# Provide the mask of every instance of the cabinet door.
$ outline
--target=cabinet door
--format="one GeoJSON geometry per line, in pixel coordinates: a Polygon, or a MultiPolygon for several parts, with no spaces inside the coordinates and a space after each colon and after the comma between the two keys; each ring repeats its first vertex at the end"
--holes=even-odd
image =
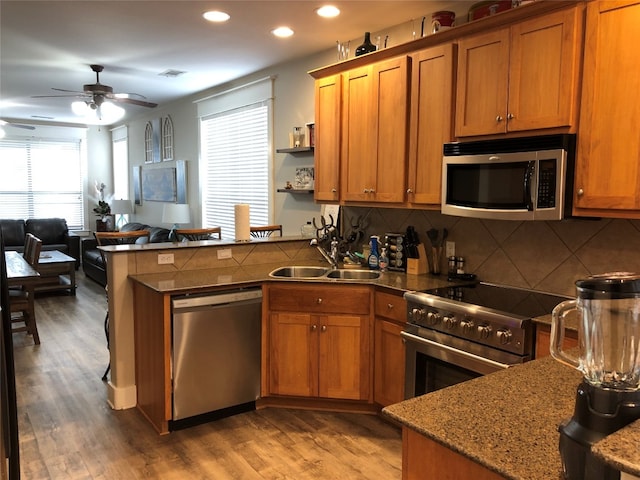
{"type": "Polygon", "coordinates": [[[343,137],[342,156],[341,199],[349,201],[371,201],[375,184],[376,169],[375,160],[375,130],[377,122],[376,113],[372,107],[372,70],[371,65],[346,72],[343,76],[343,92],[344,96],[342,133],[343,137]]]}
{"type": "Polygon", "coordinates": [[[339,169],[341,140],[341,100],[342,82],[340,74],[315,81],[315,171],[314,198],[319,201],[339,201],[339,169]]]}
{"type": "Polygon", "coordinates": [[[319,323],[320,327],[319,340],[319,397],[358,400],[368,400],[371,395],[370,371],[371,365],[369,358],[371,353],[368,317],[349,315],[321,315],[319,323]]]}
{"type": "Polygon", "coordinates": [[[461,137],[488,134],[506,133],[506,116],[508,85],[509,29],[501,29],[491,32],[461,39],[458,46],[457,86],[455,128],[455,135],[461,137]]]}
{"type": "Polygon", "coordinates": [[[374,357],[374,401],[383,406],[398,403],[404,400],[405,367],[405,347],[400,334],[403,330],[402,325],[384,320],[376,317],[374,336],[375,340],[374,357]]]}
{"type": "Polygon", "coordinates": [[[408,57],[399,58],[373,64],[373,114],[376,120],[375,140],[376,144],[375,158],[369,160],[376,165],[373,201],[380,202],[403,202],[405,198],[407,162],[408,114],[408,57]]]}
{"type": "Polygon", "coordinates": [[[578,24],[577,20],[578,8],[573,8],[542,16],[516,24],[511,28],[509,82],[509,91],[507,115],[507,131],[520,131],[556,127],[571,126],[576,106],[576,73],[579,67],[580,51],[577,32],[578,24]]]}
{"type": "Polygon", "coordinates": [[[439,206],[441,201],[442,145],[452,140],[453,120],[453,109],[454,45],[448,44],[422,51],[412,55],[411,78],[411,102],[409,164],[408,179],[408,201],[415,204],[439,206]]]}
{"type": "Polygon", "coordinates": [[[285,313],[271,313],[270,318],[270,382],[269,387],[270,393],[276,395],[317,396],[318,390],[318,366],[317,361],[318,357],[317,318],[307,314],[285,313]]]}
{"type": "Polygon", "coordinates": [[[640,77],[637,73],[638,69],[637,34],[640,23],[640,2],[590,2],[587,6],[587,18],[585,36],[585,49],[580,120],[576,166],[576,176],[574,206],[574,215],[624,216],[637,218],[640,214],[640,137],[635,130],[640,116],[640,77]]]}

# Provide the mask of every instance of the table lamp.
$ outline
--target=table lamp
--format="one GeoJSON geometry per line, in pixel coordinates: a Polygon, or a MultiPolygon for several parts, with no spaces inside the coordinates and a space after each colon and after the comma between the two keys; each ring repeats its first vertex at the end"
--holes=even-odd
{"type": "Polygon", "coordinates": [[[173,225],[169,234],[169,240],[173,242],[177,242],[177,236],[174,231],[179,228],[179,224],[186,224],[191,222],[189,204],[174,204],[168,203],[164,205],[162,219],[162,223],[168,223],[173,225]]]}
{"type": "Polygon", "coordinates": [[[126,222],[124,215],[129,215],[133,213],[132,202],[129,200],[119,199],[121,200],[113,200],[111,204],[111,209],[112,213],[119,215],[119,217],[116,223],[116,229],[119,230],[126,222]]]}

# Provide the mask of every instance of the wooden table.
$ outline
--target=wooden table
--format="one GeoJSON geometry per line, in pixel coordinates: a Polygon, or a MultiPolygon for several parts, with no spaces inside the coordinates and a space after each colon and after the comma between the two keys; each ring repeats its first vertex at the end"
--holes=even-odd
{"type": "Polygon", "coordinates": [[[9,286],[24,285],[34,285],[40,277],[40,273],[35,269],[23,258],[22,254],[15,251],[6,251],[5,256],[8,284],[9,286]]]}
{"type": "Polygon", "coordinates": [[[38,280],[35,288],[37,292],[42,291],[68,290],[70,294],[75,296],[76,292],[75,269],[76,259],[56,250],[49,251],[41,251],[37,268],[41,278],[38,280]]]}

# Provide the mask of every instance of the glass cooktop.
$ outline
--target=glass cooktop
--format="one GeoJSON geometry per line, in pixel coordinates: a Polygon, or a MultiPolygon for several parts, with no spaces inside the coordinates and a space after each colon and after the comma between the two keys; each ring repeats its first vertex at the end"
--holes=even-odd
{"type": "Polygon", "coordinates": [[[563,296],[512,287],[482,283],[459,286],[438,288],[424,291],[425,293],[470,304],[531,318],[550,314],[556,305],[571,298],[563,296]]]}

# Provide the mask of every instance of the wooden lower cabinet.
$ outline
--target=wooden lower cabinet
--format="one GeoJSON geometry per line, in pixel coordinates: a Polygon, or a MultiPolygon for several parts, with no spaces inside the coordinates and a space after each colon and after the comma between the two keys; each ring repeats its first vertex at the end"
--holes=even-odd
{"type": "Polygon", "coordinates": [[[394,294],[377,291],[375,295],[374,360],[374,402],[382,406],[386,406],[404,401],[405,365],[405,346],[400,334],[404,328],[406,320],[406,302],[401,294],[394,294]]]}
{"type": "Polygon", "coordinates": [[[403,427],[402,457],[402,480],[459,480],[463,479],[484,480],[503,480],[504,477],[492,471],[440,444],[408,428],[403,427]]]}
{"type": "MultiPolygon", "coordinates": [[[[550,355],[550,325],[538,324],[536,328],[535,358],[538,358],[550,355]]],[[[577,332],[568,329],[565,333],[565,337],[563,343],[563,349],[567,350],[578,346],[578,339],[577,332]]]]}
{"type": "Polygon", "coordinates": [[[268,336],[263,341],[266,350],[263,354],[263,396],[276,395],[347,400],[372,401],[372,353],[371,300],[370,287],[334,286],[289,284],[268,286],[266,295],[268,312],[263,330],[268,336]]]}

